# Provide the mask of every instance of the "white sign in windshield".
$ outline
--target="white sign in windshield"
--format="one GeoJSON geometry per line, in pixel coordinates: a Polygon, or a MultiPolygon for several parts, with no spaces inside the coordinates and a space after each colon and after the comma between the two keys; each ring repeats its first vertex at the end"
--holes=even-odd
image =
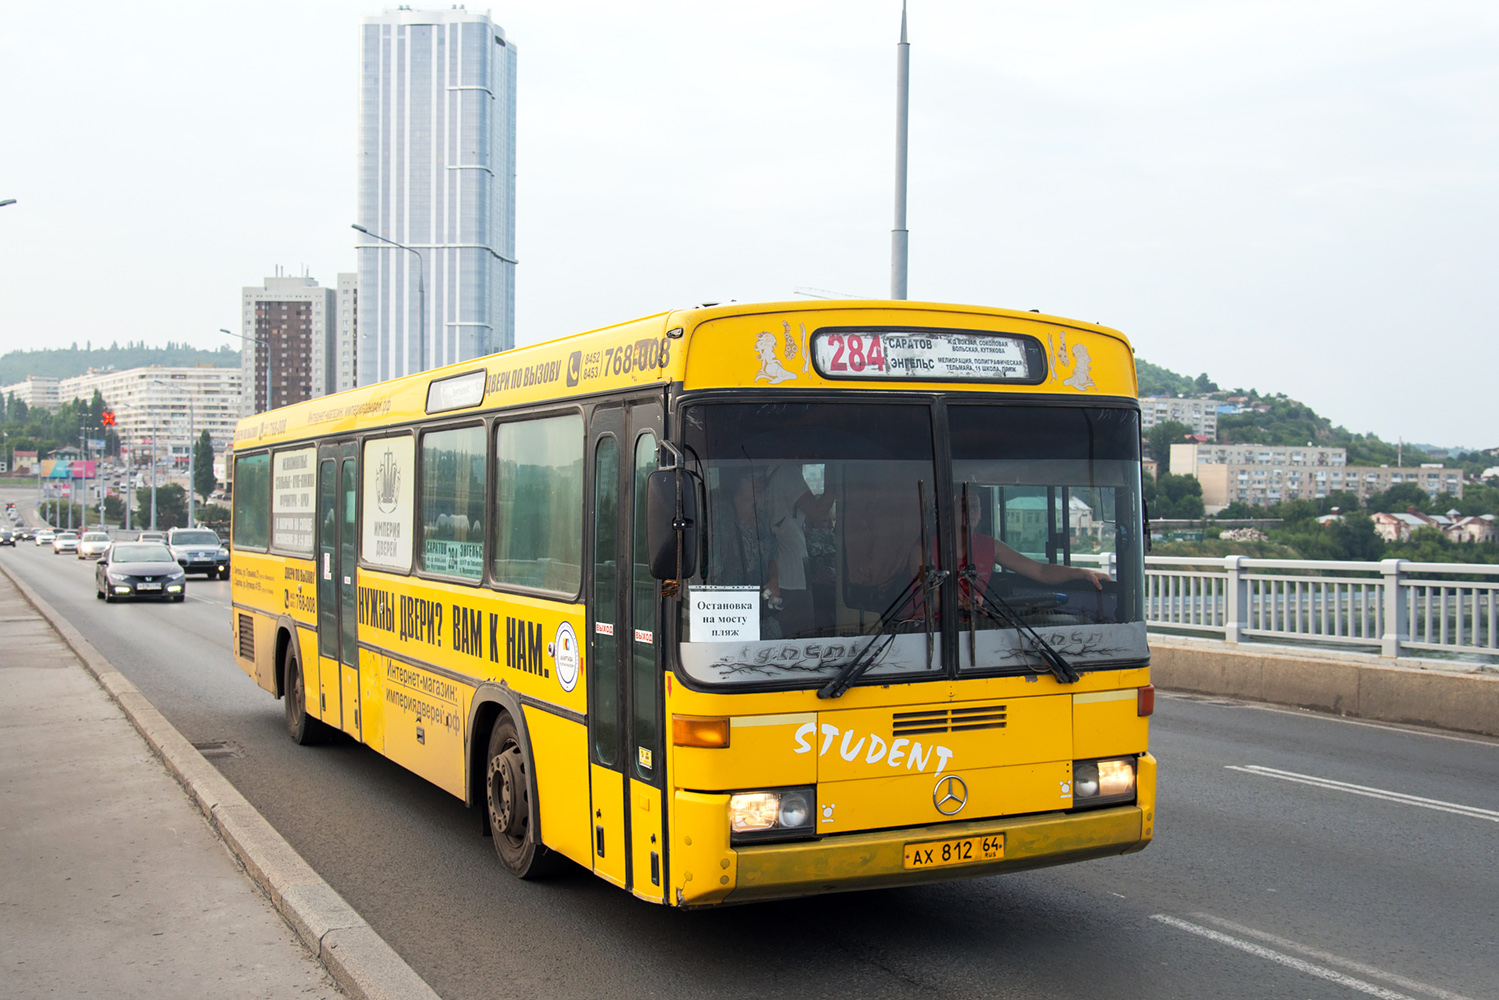
{"type": "Polygon", "coordinates": [[[818,330],[813,337],[813,356],[818,369],[827,378],[846,378],[1034,382],[1044,374],[1044,359],[1038,343],[1018,336],[938,330],[863,330],[818,330]]]}
{"type": "Polygon", "coordinates": [[[689,634],[691,642],[731,642],[758,641],[760,637],[760,591],[756,588],[750,588],[699,586],[690,589],[689,634]]]}

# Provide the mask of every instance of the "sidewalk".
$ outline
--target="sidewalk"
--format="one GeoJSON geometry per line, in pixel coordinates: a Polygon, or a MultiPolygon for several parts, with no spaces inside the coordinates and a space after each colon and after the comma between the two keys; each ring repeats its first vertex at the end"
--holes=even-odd
{"type": "Polygon", "coordinates": [[[236,997],[343,997],[336,983],[246,874],[116,704],[7,576],[0,575],[0,830],[0,971],[6,997],[101,996],[169,998],[236,997]]]}

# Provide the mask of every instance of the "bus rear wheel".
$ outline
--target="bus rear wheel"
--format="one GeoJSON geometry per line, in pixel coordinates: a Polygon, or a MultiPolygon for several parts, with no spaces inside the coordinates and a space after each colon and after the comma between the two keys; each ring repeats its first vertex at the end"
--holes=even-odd
{"type": "Polygon", "coordinates": [[[300,745],[312,745],[324,742],[329,731],[325,724],[309,715],[306,710],[306,688],[299,659],[293,650],[289,650],[286,656],[285,677],[285,710],[288,733],[293,741],[300,745]]]}
{"type": "Polygon", "coordinates": [[[507,715],[501,715],[492,731],[487,755],[486,794],[489,824],[494,846],[501,863],[511,874],[523,879],[532,879],[544,876],[553,870],[555,860],[549,849],[534,840],[530,822],[530,763],[513,720],[507,715]]]}

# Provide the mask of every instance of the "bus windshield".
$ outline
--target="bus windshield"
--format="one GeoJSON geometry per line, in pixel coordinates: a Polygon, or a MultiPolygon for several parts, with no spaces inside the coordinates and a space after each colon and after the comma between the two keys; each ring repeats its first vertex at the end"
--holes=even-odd
{"type": "Polygon", "coordinates": [[[1087,665],[1148,656],[1141,600],[1143,588],[1138,417],[1133,411],[1117,409],[1000,405],[952,405],[947,410],[960,601],[960,666],[964,671],[1021,667],[1035,662],[1034,648],[1012,625],[1017,618],[1068,659],[1087,665]]]}
{"type": "Polygon", "coordinates": [[[1138,417],[1130,410],[994,405],[948,406],[950,446],[934,434],[933,409],[925,402],[696,404],[684,410],[684,442],[690,466],[702,476],[707,495],[698,573],[689,582],[680,629],[682,669],[694,680],[710,684],[767,682],[810,686],[825,681],[875,641],[878,654],[863,681],[943,676],[944,569],[979,567],[959,583],[956,617],[960,670],[1005,672],[1046,669],[1014,626],[1013,613],[1040,633],[1122,626],[1123,634],[1059,641],[1084,663],[1146,656],[1137,604],[1140,586],[1138,417]],[[951,509],[938,509],[936,448],[952,453],[951,509]],[[966,519],[959,509],[966,494],[971,512],[966,519]]]}

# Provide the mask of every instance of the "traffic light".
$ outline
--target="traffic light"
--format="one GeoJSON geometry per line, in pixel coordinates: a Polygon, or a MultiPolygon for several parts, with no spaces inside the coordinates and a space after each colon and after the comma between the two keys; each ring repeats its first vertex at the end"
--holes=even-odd
{"type": "Polygon", "coordinates": [[[115,415],[113,411],[105,410],[102,413],[102,422],[103,426],[114,426],[116,423],[115,415]]]}

